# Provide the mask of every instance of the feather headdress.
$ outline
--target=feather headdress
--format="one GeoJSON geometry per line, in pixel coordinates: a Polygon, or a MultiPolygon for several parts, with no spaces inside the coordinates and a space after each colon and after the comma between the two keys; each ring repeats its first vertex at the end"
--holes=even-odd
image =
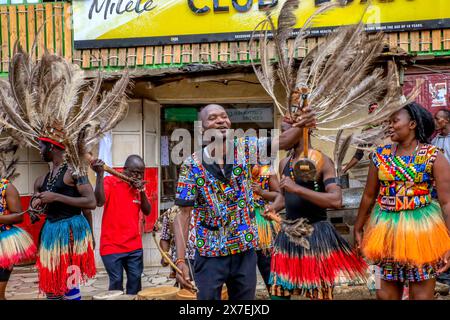
{"type": "Polygon", "coordinates": [[[341,176],[342,174],[342,165],[347,152],[351,144],[353,136],[353,134],[351,134],[346,137],[342,139],[341,138],[343,132],[342,128],[341,130],[339,130],[336,136],[335,146],[334,151],[334,155],[335,171],[337,176],[341,176]]]}
{"type": "MultiPolygon", "coordinates": [[[[24,146],[22,137],[15,132],[11,130],[6,129],[5,126],[0,124],[0,179],[14,180],[19,174],[16,171],[16,167],[18,160],[16,153],[19,147],[24,146]]],[[[0,116],[5,117],[5,116],[0,109],[0,116]]],[[[6,81],[0,80],[1,83],[6,81]]]]}
{"type": "Polygon", "coordinates": [[[15,154],[18,148],[18,143],[9,137],[7,138],[0,139],[0,179],[4,179],[11,180],[15,179],[18,175],[16,172],[16,166],[18,159],[15,154]]]}
{"type": "MultiPolygon", "coordinates": [[[[378,61],[384,49],[384,37],[382,33],[367,34],[362,23],[338,28],[332,32],[320,43],[314,49],[310,50],[299,66],[295,66],[294,50],[287,50],[287,38],[293,34],[296,21],[295,11],[299,5],[300,0],[286,0],[282,7],[276,28],[273,20],[272,13],[268,13],[266,19],[259,23],[252,34],[251,42],[257,42],[260,54],[260,63],[252,62],[255,73],[263,87],[273,100],[282,115],[291,114],[295,98],[302,91],[308,91],[309,105],[316,115],[317,123],[316,129],[330,131],[361,128],[370,123],[379,123],[414,99],[402,100],[398,74],[395,62],[388,63],[388,69],[381,67],[378,61]],[[268,38],[272,34],[276,63],[269,59],[270,44],[268,38]],[[281,98],[275,94],[275,84],[278,80],[286,96],[281,98]],[[367,114],[368,105],[375,102],[380,106],[371,114],[367,114]]],[[[298,48],[308,35],[317,17],[344,4],[340,1],[324,4],[308,19],[295,38],[293,48],[298,48]]]]}
{"type": "Polygon", "coordinates": [[[129,77],[126,71],[120,80],[116,82],[111,91],[99,97],[102,81],[100,71],[94,81],[86,78],[83,71],[76,65],[70,63],[63,58],[46,52],[38,62],[34,62],[29,55],[22,50],[21,46],[16,44],[10,64],[9,83],[0,82],[0,107],[4,113],[0,118],[0,123],[6,127],[21,134],[28,146],[39,148],[38,140],[49,142],[65,150],[65,157],[74,177],[81,177],[87,174],[88,164],[83,156],[101,137],[105,133],[117,125],[127,115],[126,91],[129,84],[129,77]]]}

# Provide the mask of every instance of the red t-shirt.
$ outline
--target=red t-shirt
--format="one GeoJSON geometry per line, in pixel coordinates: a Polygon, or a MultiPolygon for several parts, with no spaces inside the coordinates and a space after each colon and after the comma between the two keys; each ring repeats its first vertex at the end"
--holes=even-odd
{"type": "Polygon", "coordinates": [[[140,195],[138,191],[134,189],[127,183],[113,176],[107,176],[104,180],[105,201],[102,222],[100,242],[100,255],[116,254],[130,252],[135,250],[142,249],[142,240],[139,227],[140,225],[140,195]]]}

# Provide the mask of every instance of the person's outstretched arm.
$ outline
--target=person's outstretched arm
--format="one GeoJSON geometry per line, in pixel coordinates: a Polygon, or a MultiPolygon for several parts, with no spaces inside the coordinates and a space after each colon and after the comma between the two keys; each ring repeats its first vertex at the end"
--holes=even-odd
{"type": "MultiPolygon", "coordinates": [[[[438,198],[442,211],[443,217],[446,223],[447,228],[450,233],[450,173],[450,164],[441,152],[438,152],[433,168],[433,174],[436,184],[438,198]],[[447,174],[442,174],[446,172],[447,174]]],[[[444,255],[443,260],[445,265],[437,271],[438,273],[442,273],[450,269],[450,250],[444,255]]]]}
{"type": "Polygon", "coordinates": [[[23,216],[19,193],[15,186],[13,184],[9,183],[6,189],[5,195],[6,197],[6,204],[8,211],[11,213],[7,215],[0,215],[0,223],[5,224],[19,224],[23,222],[23,216]]]}
{"type": "Polygon", "coordinates": [[[376,166],[371,161],[370,163],[369,170],[365,188],[358,211],[358,213],[354,227],[355,245],[360,248],[363,235],[363,229],[365,224],[371,213],[373,207],[375,203],[378,192],[380,187],[378,177],[378,170],[376,166]]]}

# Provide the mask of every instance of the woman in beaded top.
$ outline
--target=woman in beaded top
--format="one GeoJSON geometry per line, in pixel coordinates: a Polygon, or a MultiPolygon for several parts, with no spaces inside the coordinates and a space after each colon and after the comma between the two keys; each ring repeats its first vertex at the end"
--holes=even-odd
{"type": "Polygon", "coordinates": [[[434,124],[432,114],[417,103],[410,103],[390,117],[390,136],[393,143],[378,147],[372,155],[366,187],[362,199],[354,229],[356,245],[368,259],[377,265],[381,281],[377,293],[378,299],[389,300],[398,300],[402,298],[402,293],[405,282],[409,280],[409,296],[411,300],[433,299],[436,276],[450,267],[450,238],[449,234],[450,218],[450,175],[442,173],[450,172],[450,165],[436,147],[428,143],[434,129],[434,124]],[[431,195],[435,184],[438,192],[439,203],[433,200],[431,195]]]}

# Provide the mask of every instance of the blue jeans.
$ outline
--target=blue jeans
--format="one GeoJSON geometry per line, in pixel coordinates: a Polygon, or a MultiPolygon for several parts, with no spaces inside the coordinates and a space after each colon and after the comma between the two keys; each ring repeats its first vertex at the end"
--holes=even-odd
{"type": "Polygon", "coordinates": [[[141,280],[141,276],[143,272],[143,249],[139,249],[134,251],[125,253],[105,255],[101,257],[109,277],[109,290],[118,290],[123,291],[123,271],[125,270],[127,277],[126,290],[126,294],[135,295],[142,289],[141,280]]]}
{"type": "Polygon", "coordinates": [[[229,298],[229,300],[254,300],[256,293],[256,281],[257,283],[256,271],[257,259],[255,250],[252,249],[245,252],[226,256],[212,257],[208,257],[200,256],[197,250],[194,261],[194,278],[199,291],[197,294],[197,300],[221,300],[221,291],[224,283],[226,284],[229,298]]]}

